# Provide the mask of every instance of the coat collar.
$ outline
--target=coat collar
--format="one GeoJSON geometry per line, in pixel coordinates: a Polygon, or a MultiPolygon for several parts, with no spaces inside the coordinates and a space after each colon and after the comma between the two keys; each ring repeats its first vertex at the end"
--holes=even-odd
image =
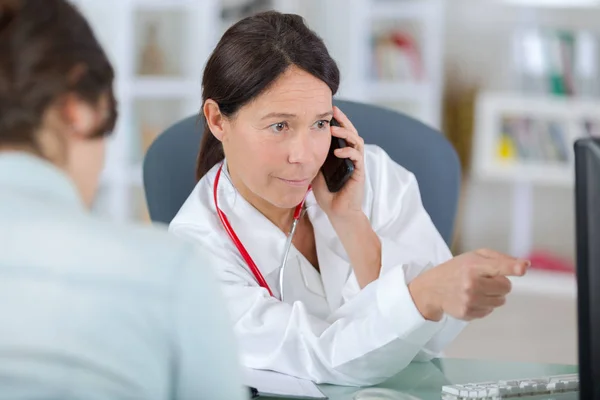
{"type": "MultiPolygon", "coordinates": [[[[222,170],[217,189],[217,200],[218,206],[227,217],[231,226],[261,272],[265,277],[280,268],[283,255],[286,234],[282,231],[240,194],[234,186],[227,169],[227,164],[225,160],[222,164],[222,170]]],[[[220,165],[220,163],[211,172],[213,183],[220,165]]],[[[309,207],[309,198],[306,203],[309,207]]]]}
{"type": "MultiPolygon", "coordinates": [[[[269,284],[275,281],[274,291],[279,291],[277,279],[283,258],[284,247],[287,235],[265,216],[241,196],[234,186],[227,171],[227,165],[225,161],[217,189],[218,206],[226,215],[233,229],[242,243],[269,284]]],[[[315,236],[317,252],[325,294],[329,304],[332,309],[339,307],[342,301],[341,292],[351,271],[351,267],[345,251],[326,214],[319,206],[313,193],[309,192],[305,201],[308,217],[312,223],[315,236]]],[[[300,256],[299,252],[292,246],[288,260],[289,266],[294,256],[300,256]]],[[[211,190],[220,163],[211,170],[211,190]]]]}

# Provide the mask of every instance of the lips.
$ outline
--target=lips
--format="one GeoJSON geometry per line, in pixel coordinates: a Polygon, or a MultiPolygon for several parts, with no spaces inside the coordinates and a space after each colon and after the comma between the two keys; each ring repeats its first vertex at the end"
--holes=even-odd
{"type": "Polygon", "coordinates": [[[293,186],[304,186],[308,184],[309,183],[309,179],[306,178],[302,179],[292,179],[278,178],[278,179],[287,184],[293,186]]]}

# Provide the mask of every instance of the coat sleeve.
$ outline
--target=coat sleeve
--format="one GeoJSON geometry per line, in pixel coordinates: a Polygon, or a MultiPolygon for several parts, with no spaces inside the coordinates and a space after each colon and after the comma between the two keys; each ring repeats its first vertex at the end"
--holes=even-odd
{"type": "Polygon", "coordinates": [[[322,383],[357,386],[377,384],[396,374],[408,365],[435,336],[443,325],[437,322],[425,321],[414,305],[406,284],[405,270],[401,268],[387,268],[380,279],[372,283],[354,296],[325,321],[309,313],[302,302],[284,303],[269,296],[268,292],[259,286],[233,247],[226,246],[218,240],[211,241],[209,229],[199,224],[183,224],[171,225],[171,231],[175,234],[205,246],[211,253],[224,295],[228,302],[244,365],[250,368],[271,370],[322,383]]]}
{"type": "MultiPolygon", "coordinates": [[[[375,146],[368,146],[367,159],[368,189],[369,195],[365,207],[373,228],[380,239],[382,247],[382,263],[380,279],[395,270],[403,271],[405,284],[409,283],[420,274],[445,262],[452,258],[452,254],[423,206],[417,181],[414,175],[393,161],[384,150],[375,146]]],[[[446,315],[441,322],[441,329],[425,343],[421,352],[417,355],[416,360],[428,360],[438,355],[464,328],[466,323],[446,315]]],[[[360,292],[355,277],[351,275],[344,290],[346,300],[360,292]]],[[[396,318],[403,318],[402,313],[396,312],[396,318]]]]}

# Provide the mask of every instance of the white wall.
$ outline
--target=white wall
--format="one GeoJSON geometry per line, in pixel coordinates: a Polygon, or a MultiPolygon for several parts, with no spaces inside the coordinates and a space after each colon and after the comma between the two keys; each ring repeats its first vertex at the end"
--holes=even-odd
{"type": "MultiPolygon", "coordinates": [[[[512,6],[503,5],[500,1],[464,0],[450,0],[447,10],[446,71],[457,71],[461,81],[479,85],[481,89],[498,90],[514,89],[515,85],[511,77],[510,48],[511,34],[516,27],[534,21],[543,26],[559,27],[600,31],[600,9],[574,10],[540,9],[534,11],[512,6]]],[[[509,222],[511,203],[511,185],[486,182],[473,182],[466,188],[463,206],[463,217],[460,223],[461,243],[464,250],[486,247],[492,247],[502,251],[508,251],[509,222]]],[[[574,202],[572,189],[536,188],[534,194],[534,246],[551,249],[559,255],[574,260],[574,202]]]]}

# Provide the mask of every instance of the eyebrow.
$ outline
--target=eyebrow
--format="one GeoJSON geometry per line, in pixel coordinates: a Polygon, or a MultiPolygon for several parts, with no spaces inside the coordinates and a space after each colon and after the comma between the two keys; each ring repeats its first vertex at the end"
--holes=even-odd
{"type": "MultiPolygon", "coordinates": [[[[284,113],[273,112],[268,114],[261,118],[261,120],[269,119],[272,118],[293,119],[297,117],[297,115],[296,114],[284,113]]],[[[333,112],[331,111],[327,111],[327,112],[317,115],[316,119],[321,119],[329,116],[333,116],[333,112]]]]}

